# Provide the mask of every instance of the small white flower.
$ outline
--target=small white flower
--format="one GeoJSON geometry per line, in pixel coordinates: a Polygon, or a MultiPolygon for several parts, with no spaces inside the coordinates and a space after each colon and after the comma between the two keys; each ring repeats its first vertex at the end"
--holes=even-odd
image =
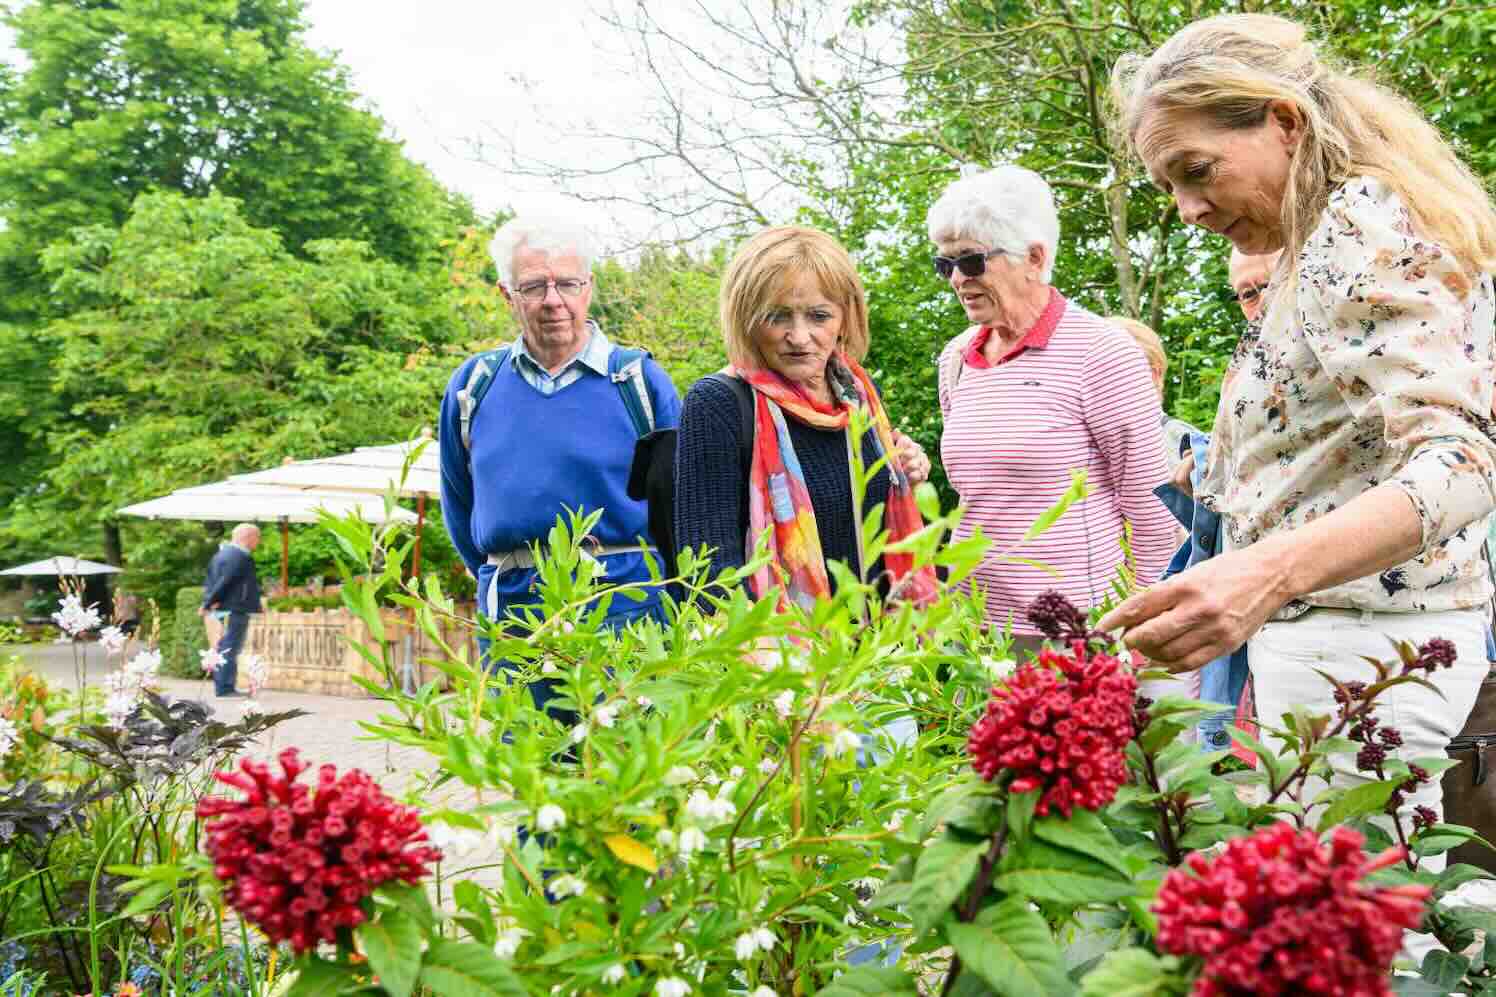
{"type": "Polygon", "coordinates": [[[809,654],[801,649],[796,649],[786,656],[786,667],[791,671],[797,673],[807,673],[810,669],[809,654]]]}
{"type": "Polygon", "coordinates": [[[18,727],[10,720],[0,716],[0,757],[8,754],[20,738],[18,727]]]}
{"type": "Polygon", "coordinates": [[[680,832],[676,845],[678,854],[684,859],[689,860],[692,855],[703,850],[706,846],[707,840],[703,831],[694,827],[687,827],[680,832]]]}
{"type": "Polygon", "coordinates": [[[495,943],[494,950],[498,958],[505,960],[512,959],[523,940],[531,934],[526,930],[516,926],[505,928],[499,932],[495,943]]]}
{"type": "Polygon", "coordinates": [[[98,628],[103,620],[97,610],[97,604],[84,607],[81,602],[81,597],[75,593],[66,595],[61,601],[59,610],[51,615],[53,620],[68,639],[75,639],[84,633],[98,628]]]}
{"type": "Polygon", "coordinates": [[[712,772],[708,772],[706,776],[704,776],[703,780],[707,785],[715,787],[721,785],[723,780],[720,776],[712,772]]]}
{"type": "Polygon", "coordinates": [[[103,628],[99,633],[99,643],[109,655],[120,653],[129,639],[118,626],[109,626],[103,628]]]}
{"type": "Polygon", "coordinates": [[[490,832],[497,845],[508,846],[513,844],[516,838],[516,826],[512,820],[505,818],[495,822],[490,832]]]}
{"type": "Polygon", "coordinates": [[[683,943],[677,941],[674,943],[673,950],[677,959],[684,959],[686,955],[686,951],[683,943]]]}
{"type": "Polygon", "coordinates": [[[851,730],[845,728],[838,731],[832,739],[828,750],[832,756],[838,758],[851,753],[855,753],[861,745],[861,740],[858,734],[851,730]]]}
{"type": "Polygon", "coordinates": [[[672,977],[658,980],[653,991],[657,997],[687,997],[691,992],[690,984],[679,978],[672,977]]]}
{"type": "Polygon", "coordinates": [[[656,842],[661,848],[670,849],[674,847],[676,839],[673,831],[668,828],[661,828],[656,835],[656,842]]]}
{"type": "Polygon", "coordinates": [[[794,690],[785,690],[773,699],[773,704],[776,711],[781,718],[787,719],[792,715],[794,706],[795,694],[794,690]]]}
{"type": "Polygon", "coordinates": [[[572,743],[579,743],[586,739],[589,733],[589,725],[585,722],[581,722],[572,728],[570,736],[572,743]]]}
{"type": "Polygon", "coordinates": [[[778,762],[773,758],[766,757],[758,763],[757,768],[760,773],[766,775],[770,775],[774,773],[778,767],[778,762]]]}
{"type": "Polygon", "coordinates": [[[1134,665],[1134,656],[1130,649],[1124,648],[1118,652],[1116,656],[1119,661],[1130,666],[1134,665]]]}
{"type": "Polygon", "coordinates": [[[760,950],[766,953],[772,951],[777,942],[777,937],[771,930],[766,927],[759,927],[753,931],[754,938],[760,950]]]}
{"type": "Polygon", "coordinates": [[[623,981],[627,974],[625,966],[621,964],[615,964],[605,970],[602,976],[602,982],[611,985],[615,985],[623,981]]]}
{"type": "Polygon", "coordinates": [[[697,781],[698,777],[694,770],[687,766],[676,766],[668,770],[663,780],[668,786],[681,786],[697,781]]]}
{"type": "Polygon", "coordinates": [[[729,777],[733,780],[741,779],[744,775],[745,771],[742,766],[735,766],[730,767],[729,773],[729,777]]]}
{"type": "Polygon", "coordinates": [[[747,962],[753,959],[758,953],[758,946],[756,938],[751,931],[738,936],[735,942],[735,950],[736,958],[741,962],[747,962]]]}
{"type": "Polygon", "coordinates": [[[558,670],[554,662],[549,659],[545,659],[541,666],[541,675],[552,675],[557,674],[558,670]]]}
{"type": "Polygon", "coordinates": [[[901,667],[893,670],[888,676],[890,684],[899,685],[905,685],[912,677],[912,669],[905,667],[901,667]]]}
{"type": "Polygon", "coordinates": [[[553,879],[548,883],[548,890],[559,899],[563,899],[569,896],[583,896],[589,887],[585,881],[571,874],[564,874],[553,879]]]}
{"type": "Polygon", "coordinates": [[[891,833],[896,833],[902,829],[904,817],[906,816],[906,811],[900,810],[894,812],[889,819],[884,825],[885,829],[891,833]]]}
{"type": "Polygon", "coordinates": [[[247,718],[263,715],[264,711],[260,703],[254,699],[247,699],[244,704],[242,710],[242,717],[247,718]]]}
{"type": "Polygon", "coordinates": [[[1009,658],[995,658],[991,656],[983,656],[980,660],[989,677],[993,679],[1000,679],[1004,678],[1015,670],[1017,666],[1016,662],[1009,658]]]}
{"type": "Polygon", "coordinates": [[[539,831],[548,832],[565,826],[567,819],[564,810],[556,804],[545,804],[536,812],[535,823],[539,831]]]}
{"type": "Polygon", "coordinates": [[[200,668],[207,675],[213,675],[226,662],[225,656],[216,649],[211,648],[200,651],[200,668]]]}
{"type": "Polygon", "coordinates": [[[269,662],[259,655],[255,654],[244,655],[243,659],[248,685],[249,696],[254,696],[268,685],[270,674],[270,667],[269,662]]]}
{"type": "Polygon", "coordinates": [[[726,798],[727,791],[731,787],[724,787],[724,791],[715,799],[709,796],[704,790],[698,789],[693,792],[686,804],[687,814],[704,823],[717,823],[729,820],[736,815],[736,808],[734,803],[726,798]]]}
{"type": "Polygon", "coordinates": [[[574,623],[569,620],[563,620],[561,627],[563,633],[569,634],[574,632],[576,628],[574,623]]]}
{"type": "Polygon", "coordinates": [[[750,993],[748,997],[778,997],[772,989],[767,986],[759,986],[750,993]]]}
{"type": "Polygon", "coordinates": [[[481,848],[485,842],[482,833],[468,828],[455,827],[443,822],[438,822],[427,825],[428,841],[443,852],[443,858],[454,859],[463,857],[481,848]]]}
{"type": "Polygon", "coordinates": [[[653,702],[649,697],[641,696],[636,697],[635,701],[638,706],[645,709],[653,708],[653,702]]]}
{"type": "Polygon", "coordinates": [[[597,724],[604,728],[612,728],[616,720],[616,716],[619,708],[615,703],[598,707],[594,712],[593,717],[597,724]]]}
{"type": "Polygon", "coordinates": [[[843,919],[846,925],[854,927],[861,923],[861,919],[859,913],[854,909],[849,909],[843,919]]]}

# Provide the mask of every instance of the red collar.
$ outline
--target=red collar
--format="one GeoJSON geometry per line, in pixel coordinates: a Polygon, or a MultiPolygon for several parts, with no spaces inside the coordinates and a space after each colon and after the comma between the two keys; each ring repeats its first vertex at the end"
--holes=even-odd
{"type": "MultiPolygon", "coordinates": [[[[1017,344],[998,360],[997,366],[1010,361],[1027,349],[1042,349],[1046,347],[1065,310],[1066,299],[1051,286],[1049,302],[1035,323],[1017,344]]],[[[990,326],[981,326],[963,354],[964,363],[971,368],[984,369],[994,365],[988,363],[983,352],[985,345],[994,330],[990,326]]]]}

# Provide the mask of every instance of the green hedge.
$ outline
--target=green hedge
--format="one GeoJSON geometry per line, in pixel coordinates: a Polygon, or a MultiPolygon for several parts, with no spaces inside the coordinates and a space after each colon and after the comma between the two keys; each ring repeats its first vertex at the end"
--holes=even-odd
{"type": "Polygon", "coordinates": [[[174,612],[163,612],[160,640],[162,656],[162,671],[171,677],[196,678],[201,676],[200,653],[207,648],[206,636],[202,619],[198,614],[203,595],[203,586],[190,586],[177,589],[174,612]]]}

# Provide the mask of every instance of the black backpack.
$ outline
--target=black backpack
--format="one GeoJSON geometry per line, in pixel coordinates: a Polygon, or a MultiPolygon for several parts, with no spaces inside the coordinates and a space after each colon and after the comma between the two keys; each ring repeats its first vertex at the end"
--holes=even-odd
{"type": "MultiPolygon", "coordinates": [[[[677,545],[674,530],[675,484],[674,478],[678,432],[675,428],[653,430],[637,439],[627,489],[628,497],[648,503],[647,520],[665,576],[672,577],[677,573],[677,545]]],[[[751,466],[754,429],[752,389],[744,380],[722,373],[707,376],[731,386],[738,403],[740,424],[745,429],[741,434],[740,460],[745,480],[751,466]]]]}

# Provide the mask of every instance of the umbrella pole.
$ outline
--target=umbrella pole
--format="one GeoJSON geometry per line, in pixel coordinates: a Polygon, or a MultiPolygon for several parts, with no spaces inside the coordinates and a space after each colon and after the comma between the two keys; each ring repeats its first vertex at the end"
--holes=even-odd
{"type": "Polygon", "coordinates": [[[281,595],[289,595],[289,525],[287,517],[281,517],[280,524],[282,547],[281,570],[281,595]]]}
{"type": "Polygon", "coordinates": [[[417,494],[417,515],[418,519],[413,556],[412,578],[419,583],[419,578],[421,566],[421,547],[426,505],[426,493],[422,492],[417,494]]]}

